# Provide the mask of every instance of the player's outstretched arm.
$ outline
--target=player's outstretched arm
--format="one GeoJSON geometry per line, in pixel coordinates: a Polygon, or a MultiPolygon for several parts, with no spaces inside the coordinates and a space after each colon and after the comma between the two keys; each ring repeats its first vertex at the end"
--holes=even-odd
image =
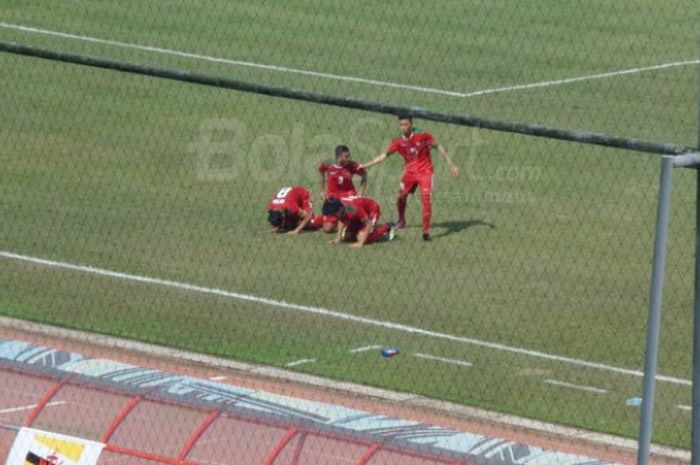
{"type": "Polygon", "coordinates": [[[382,153],[384,154],[379,155],[369,162],[360,165],[360,168],[362,168],[366,169],[370,167],[380,163],[386,160],[388,156],[388,154],[386,153],[382,153]]]}
{"type": "Polygon", "coordinates": [[[342,232],[346,225],[339,221],[337,227],[336,237],[330,241],[329,242],[333,244],[340,244],[342,240],[342,232]]]}
{"type": "Polygon", "coordinates": [[[440,144],[435,144],[438,152],[445,162],[451,175],[456,178],[460,176],[460,171],[458,167],[454,164],[445,148],[440,144]]]}
{"type": "Polygon", "coordinates": [[[356,242],[350,245],[350,247],[356,248],[360,248],[364,246],[368,238],[371,233],[371,227],[367,226],[361,230],[357,233],[356,242]]]}
{"type": "Polygon", "coordinates": [[[360,190],[360,194],[361,196],[365,196],[366,189],[368,176],[366,172],[361,175],[360,190]]]}
{"type": "Polygon", "coordinates": [[[313,215],[302,210],[301,212],[300,210],[301,221],[300,221],[298,226],[293,230],[289,231],[288,234],[296,235],[300,233],[309,223],[311,220],[313,215]]]}
{"type": "Polygon", "coordinates": [[[326,181],[327,183],[326,177],[326,173],[324,172],[320,172],[321,179],[320,184],[320,198],[321,200],[325,200],[326,196],[326,181]]]}

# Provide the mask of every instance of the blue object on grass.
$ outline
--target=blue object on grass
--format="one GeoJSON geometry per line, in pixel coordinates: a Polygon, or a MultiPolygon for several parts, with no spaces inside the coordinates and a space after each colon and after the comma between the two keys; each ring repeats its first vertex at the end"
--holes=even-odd
{"type": "Polygon", "coordinates": [[[386,358],[390,358],[395,356],[399,354],[399,352],[400,352],[398,348],[382,348],[381,353],[382,356],[386,358]]]}

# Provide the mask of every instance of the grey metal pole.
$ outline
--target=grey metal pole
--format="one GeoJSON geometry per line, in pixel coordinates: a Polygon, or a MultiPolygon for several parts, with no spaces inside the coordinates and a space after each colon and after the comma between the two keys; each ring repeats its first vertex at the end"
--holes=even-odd
{"type": "MultiPolygon", "coordinates": [[[[700,465],[700,170],[696,171],[696,230],[695,253],[695,270],[693,332],[693,352],[691,416],[691,465],[700,465]]],[[[699,99],[698,128],[698,147],[700,147],[700,101],[699,99]]]]}
{"type": "MultiPolygon", "coordinates": [[[[696,230],[695,253],[695,272],[693,326],[693,337],[692,376],[691,421],[691,465],[700,465],[700,354],[700,170],[697,170],[696,177],[696,230]]],[[[700,94],[699,92],[698,111],[698,141],[697,146],[700,147],[700,94]]]]}
{"type": "Polygon", "coordinates": [[[693,358],[692,381],[692,404],[691,449],[691,465],[700,465],[700,170],[696,171],[696,226],[695,249],[695,274],[694,299],[693,358]]]}
{"type": "Polygon", "coordinates": [[[653,414],[661,316],[666,250],[670,204],[672,188],[673,156],[662,156],[661,169],[653,264],[650,291],[647,330],[647,337],[642,402],[640,420],[640,429],[637,465],[649,465],[653,422],[653,414]]]}

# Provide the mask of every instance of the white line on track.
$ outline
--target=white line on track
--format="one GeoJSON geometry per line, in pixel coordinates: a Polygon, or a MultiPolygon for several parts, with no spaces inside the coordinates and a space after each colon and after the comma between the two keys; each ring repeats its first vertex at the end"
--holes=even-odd
{"type": "Polygon", "coordinates": [[[573,384],[561,381],[550,379],[546,379],[543,383],[559,387],[562,387],[579,390],[601,394],[607,393],[608,391],[604,389],[581,385],[573,384]]]}
{"type": "Polygon", "coordinates": [[[30,33],[46,35],[132,49],[176,56],[217,63],[261,69],[278,72],[310,76],[333,80],[358,83],[382,87],[395,88],[425,93],[430,93],[462,98],[467,98],[499,93],[563,85],[592,80],[602,79],[665,69],[699,64],[700,60],[679,61],[580,76],[530,83],[512,85],[466,92],[412,85],[372,79],[354,76],[342,75],[275,65],[223,58],[148,45],[144,45],[125,42],[88,36],[22,25],[0,22],[0,28],[17,30],[30,33]]]}
{"type": "MultiPolygon", "coordinates": [[[[36,403],[35,405],[30,405],[15,407],[10,408],[0,409],[0,414],[10,413],[31,410],[37,407],[36,403]]],[[[54,401],[46,404],[46,407],[62,405],[68,403],[65,401],[54,401]]]]}
{"type": "Polygon", "coordinates": [[[371,346],[367,346],[351,349],[347,352],[352,353],[359,353],[374,350],[380,349],[382,347],[378,345],[369,345],[371,346]]]}
{"type": "Polygon", "coordinates": [[[208,378],[210,379],[208,380],[212,381],[222,381],[226,379],[228,377],[224,376],[216,376],[208,378]]]}
{"type": "Polygon", "coordinates": [[[293,361],[286,364],[285,365],[285,366],[290,367],[296,366],[309,363],[313,363],[316,362],[316,359],[301,359],[299,360],[293,361]]]}
{"type": "Polygon", "coordinates": [[[419,353],[414,353],[413,356],[418,358],[442,362],[444,363],[457,365],[465,367],[470,367],[473,365],[470,363],[462,360],[446,358],[435,356],[429,354],[419,353]]]}
{"type": "MultiPolygon", "coordinates": [[[[180,290],[224,297],[295,311],[314,314],[361,324],[389,329],[416,335],[476,346],[582,367],[595,369],[642,378],[644,374],[643,371],[624,368],[568,357],[549,354],[542,352],[440,332],[425,329],[414,326],[344,313],[320,307],[314,307],[213,288],[163,279],[119,272],[91,266],[79,265],[23,255],[5,251],[0,251],[1,258],[61,269],[91,274],[128,281],[173,288],[180,290]]],[[[658,381],[687,386],[692,386],[691,381],[670,376],[656,375],[658,381]]]]}

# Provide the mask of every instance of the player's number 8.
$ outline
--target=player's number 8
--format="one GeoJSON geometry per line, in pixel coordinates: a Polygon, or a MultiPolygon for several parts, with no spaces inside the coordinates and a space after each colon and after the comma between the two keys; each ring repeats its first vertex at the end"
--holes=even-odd
{"type": "Polygon", "coordinates": [[[285,198],[292,189],[291,187],[284,187],[286,188],[282,188],[276,195],[276,198],[282,199],[285,198]]]}

